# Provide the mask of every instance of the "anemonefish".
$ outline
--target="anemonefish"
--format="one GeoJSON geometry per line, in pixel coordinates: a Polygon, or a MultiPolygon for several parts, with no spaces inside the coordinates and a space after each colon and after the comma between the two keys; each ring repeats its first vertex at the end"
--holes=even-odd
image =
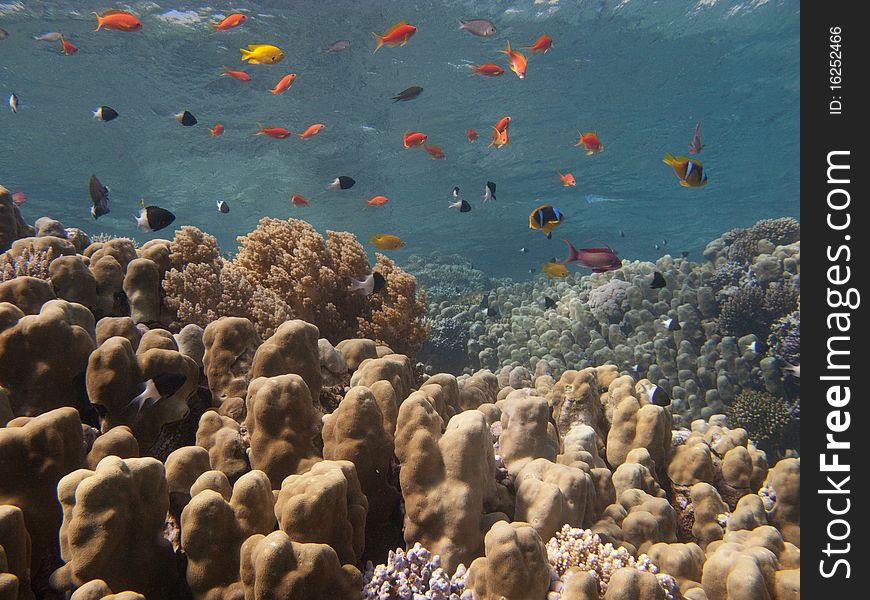
{"type": "Polygon", "coordinates": [[[564,216],[559,209],[549,205],[541,205],[532,211],[529,218],[529,227],[532,229],[537,229],[542,231],[546,234],[548,239],[551,239],[553,230],[563,222],[564,216]]]}
{"type": "Polygon", "coordinates": [[[385,44],[392,46],[400,44],[404,46],[408,41],[417,31],[417,27],[409,24],[402,20],[391,27],[385,34],[381,35],[375,32],[372,32],[378,41],[375,51],[376,52],[385,44]]]}
{"type": "Polygon", "coordinates": [[[708,180],[707,176],[704,172],[704,168],[701,162],[694,159],[683,156],[675,157],[671,154],[667,153],[662,161],[673,168],[675,173],[680,180],[680,185],[687,187],[701,187],[707,184],[708,180]]]}

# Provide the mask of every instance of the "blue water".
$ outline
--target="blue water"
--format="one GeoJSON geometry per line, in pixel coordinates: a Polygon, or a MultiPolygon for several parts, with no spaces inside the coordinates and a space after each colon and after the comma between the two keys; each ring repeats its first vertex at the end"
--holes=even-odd
{"type": "Polygon", "coordinates": [[[661,0],[539,1],[301,1],[126,3],[145,25],[141,32],[96,31],[91,11],[104,12],[111,2],[0,2],[0,26],[11,34],[0,45],[0,184],[30,197],[21,210],[29,221],[48,214],[68,226],[144,239],[172,236],[171,229],[148,235],[137,231],[133,218],[140,196],[177,214],[174,226],[195,225],[215,235],[226,252],[264,216],[305,218],[319,229],[350,230],[364,240],[379,232],[401,235],[407,247],[389,254],[401,263],[406,256],[437,250],[462,254],[490,275],[528,278],[528,267],[564,254],[563,236],[579,247],[610,243],[624,259],[650,259],[688,249],[697,261],[706,242],[732,227],[747,226],[761,218],[799,215],[799,2],[791,1],[661,0]],[[525,81],[508,71],[500,79],[468,75],[467,63],[507,63],[499,48],[528,46],[546,31],[556,42],[546,55],[530,55],[525,81]],[[684,154],[700,119],[709,184],[701,189],[683,189],[671,169],[660,161],[664,153],[684,154]],[[551,240],[528,228],[529,211],[546,201],[560,208],[567,219],[551,240]],[[274,43],[288,55],[278,66],[244,66],[238,49],[250,43],[274,43]],[[374,36],[402,18],[420,29],[405,47],[375,49],[374,36]],[[111,213],[94,222],[89,213],[88,179],[93,172],[111,189],[111,213]],[[255,137],[258,121],[298,131],[318,121],[328,128],[310,140],[255,137]],[[404,150],[401,137],[405,130],[423,130],[448,156],[438,162],[419,149],[404,150]],[[456,30],[457,18],[490,18],[500,31],[491,39],[456,30]],[[578,129],[598,131],[606,151],[589,158],[575,146],[578,129]],[[59,29],[81,50],[73,56],[60,55],[60,43],[33,42],[31,35],[59,29]],[[492,124],[507,113],[512,117],[509,146],[487,149],[492,124]],[[251,17],[241,28],[213,34],[207,23],[239,9],[251,17]],[[115,108],[122,116],[109,124],[94,120],[90,113],[101,103],[115,108]],[[453,186],[474,206],[469,214],[447,209],[453,186]],[[275,97],[267,91],[289,71],[299,75],[289,92],[275,97]],[[426,88],[416,101],[393,103],[389,98],[412,84],[426,88]],[[348,192],[325,189],[338,174],[354,176],[358,184],[348,192]],[[246,69],[255,79],[247,84],[221,75],[223,66],[246,69]],[[172,116],[185,109],[200,119],[196,127],[182,128],[172,116]],[[479,202],[487,179],[498,183],[497,202],[479,202]],[[350,50],[326,55],[323,50],[338,39],[351,40],[350,50]],[[555,172],[573,172],[578,186],[564,189],[555,172]],[[21,110],[13,115],[4,101],[13,91],[21,98],[21,110]],[[384,207],[366,207],[365,200],[380,193],[392,200],[384,207]],[[310,207],[296,208],[288,200],[296,192],[312,200],[310,207]],[[227,127],[222,137],[211,138],[207,129],[219,121],[227,127]],[[231,204],[228,216],[215,210],[218,198],[231,204]],[[472,145],[464,137],[470,126],[482,136],[472,145]]]}

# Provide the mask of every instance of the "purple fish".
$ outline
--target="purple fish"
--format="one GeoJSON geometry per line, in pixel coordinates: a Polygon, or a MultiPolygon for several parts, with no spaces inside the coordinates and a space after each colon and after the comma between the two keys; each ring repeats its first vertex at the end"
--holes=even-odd
{"type": "Polygon", "coordinates": [[[569,257],[565,260],[560,262],[560,264],[567,264],[573,262],[578,262],[584,267],[592,269],[592,273],[602,273],[622,267],[621,259],[608,247],[600,248],[591,248],[577,249],[569,240],[562,240],[569,246],[569,257]]]}
{"type": "Polygon", "coordinates": [[[698,122],[696,126],[695,133],[691,142],[689,146],[690,148],[690,154],[694,155],[700,153],[703,148],[701,143],[700,132],[700,122],[698,122]]]}

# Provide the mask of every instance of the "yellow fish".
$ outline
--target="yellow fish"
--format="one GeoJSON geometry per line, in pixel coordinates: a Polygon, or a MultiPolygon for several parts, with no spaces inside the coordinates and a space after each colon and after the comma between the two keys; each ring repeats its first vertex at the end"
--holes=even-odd
{"type": "Polygon", "coordinates": [[[274,45],[264,44],[249,44],[247,49],[240,49],[243,61],[247,61],[251,64],[274,64],[279,62],[284,59],[284,54],[282,50],[274,45]]]}
{"type": "Polygon", "coordinates": [[[405,243],[402,239],[395,235],[389,234],[377,234],[372,236],[369,241],[378,248],[382,250],[396,250],[404,247],[405,243]]]}
{"type": "Polygon", "coordinates": [[[558,278],[567,277],[572,273],[564,264],[553,262],[542,264],[541,271],[551,278],[558,278]]]}
{"type": "Polygon", "coordinates": [[[708,180],[702,163],[695,159],[684,156],[675,157],[670,153],[666,153],[664,157],[663,162],[673,168],[677,176],[680,180],[680,184],[685,187],[701,187],[707,184],[708,180]]]}

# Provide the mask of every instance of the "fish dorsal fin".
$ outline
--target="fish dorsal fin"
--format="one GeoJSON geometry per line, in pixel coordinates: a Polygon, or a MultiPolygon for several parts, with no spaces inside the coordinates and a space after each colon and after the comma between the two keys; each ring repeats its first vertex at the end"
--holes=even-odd
{"type": "Polygon", "coordinates": [[[144,197],[140,197],[139,205],[141,208],[145,208],[146,207],[144,199],[144,197]]]}
{"type": "Polygon", "coordinates": [[[132,14],[127,11],[122,10],[118,9],[111,9],[105,11],[102,16],[104,17],[115,14],[121,14],[128,15],[132,14]]]}
{"type": "Polygon", "coordinates": [[[259,48],[263,47],[270,46],[269,44],[250,44],[249,43],[248,48],[253,51],[259,48]]]}
{"type": "Polygon", "coordinates": [[[581,250],[590,253],[611,253],[613,252],[611,248],[607,246],[603,246],[605,247],[585,248],[581,250]]]}

